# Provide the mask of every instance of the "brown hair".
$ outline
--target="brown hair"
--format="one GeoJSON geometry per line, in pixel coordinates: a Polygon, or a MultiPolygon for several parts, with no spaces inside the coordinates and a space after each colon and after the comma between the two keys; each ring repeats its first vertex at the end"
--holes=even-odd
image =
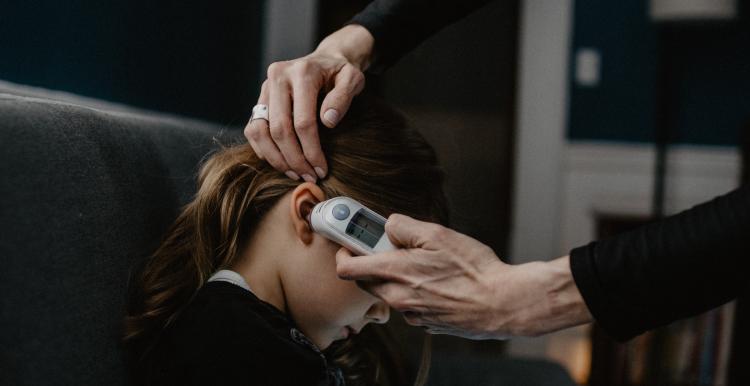
{"type": "MultiPolygon", "coordinates": [[[[239,257],[254,227],[284,194],[294,189],[301,182],[293,181],[256,156],[249,144],[244,143],[224,148],[209,156],[200,169],[198,177],[198,190],[193,200],[185,206],[160,246],[146,262],[134,284],[133,299],[125,321],[125,345],[143,355],[154,345],[161,332],[176,319],[213,272],[231,265],[239,257]]],[[[446,202],[442,188],[443,174],[438,166],[435,152],[418,132],[408,127],[403,117],[385,104],[373,98],[360,97],[355,100],[346,116],[335,129],[326,129],[321,125],[321,144],[328,161],[329,171],[327,177],[317,182],[327,197],[350,196],[385,216],[397,212],[428,221],[447,223],[446,202]]]]}

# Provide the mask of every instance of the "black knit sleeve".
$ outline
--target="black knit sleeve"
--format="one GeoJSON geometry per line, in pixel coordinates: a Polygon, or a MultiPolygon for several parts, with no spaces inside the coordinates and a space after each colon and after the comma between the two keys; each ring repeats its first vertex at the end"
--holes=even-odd
{"type": "Polygon", "coordinates": [[[604,330],[620,341],[625,341],[650,329],[664,325],[676,320],[701,313],[735,298],[747,284],[745,260],[750,256],[750,189],[746,186],[663,220],[624,234],[574,249],[570,256],[571,268],[576,283],[591,313],[604,330]]]}
{"type": "Polygon", "coordinates": [[[444,27],[462,18],[478,8],[490,2],[489,0],[436,1],[423,0],[375,0],[346,24],[358,24],[364,26],[375,37],[375,56],[369,71],[377,73],[382,71],[393,64],[404,55],[430,36],[444,27]]]}

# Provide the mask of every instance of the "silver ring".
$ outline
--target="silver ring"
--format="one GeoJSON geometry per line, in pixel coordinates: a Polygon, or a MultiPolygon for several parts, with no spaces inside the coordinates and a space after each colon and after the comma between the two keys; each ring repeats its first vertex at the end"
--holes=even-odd
{"type": "Polygon", "coordinates": [[[269,121],[268,110],[268,106],[263,104],[256,104],[252,109],[252,113],[251,115],[250,122],[257,119],[263,119],[267,121],[268,122],[269,121]]]}

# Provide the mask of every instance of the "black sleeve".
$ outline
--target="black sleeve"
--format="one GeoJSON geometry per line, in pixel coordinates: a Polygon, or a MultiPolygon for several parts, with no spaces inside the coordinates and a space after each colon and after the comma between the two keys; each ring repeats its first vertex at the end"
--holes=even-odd
{"type": "Polygon", "coordinates": [[[380,72],[391,65],[416,46],[442,28],[462,18],[478,8],[490,2],[489,0],[437,1],[431,0],[375,0],[346,24],[358,24],[364,26],[375,37],[375,56],[369,72],[380,72]]]}
{"type": "Polygon", "coordinates": [[[736,297],[747,284],[746,270],[742,261],[750,256],[750,189],[746,186],[713,200],[660,221],[621,235],[574,249],[571,253],[570,262],[575,281],[591,313],[604,330],[620,341],[625,341],[650,329],[712,309],[736,297]]]}

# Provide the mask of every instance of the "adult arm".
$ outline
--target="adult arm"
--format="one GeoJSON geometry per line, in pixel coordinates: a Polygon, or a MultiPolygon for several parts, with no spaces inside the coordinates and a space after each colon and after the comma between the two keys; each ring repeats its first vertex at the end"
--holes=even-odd
{"type": "Polygon", "coordinates": [[[490,2],[489,0],[438,1],[429,0],[374,0],[365,9],[353,17],[349,23],[362,25],[372,34],[375,40],[375,54],[370,72],[380,72],[391,65],[419,44],[441,29],[464,17],[473,11],[490,2]]]}
{"type": "Polygon", "coordinates": [[[584,299],[595,319],[607,332],[618,340],[625,341],[647,330],[712,309],[736,297],[747,281],[744,262],[750,257],[750,189],[744,187],[666,219],[624,234],[574,249],[570,256],[571,270],[584,299]]]}

